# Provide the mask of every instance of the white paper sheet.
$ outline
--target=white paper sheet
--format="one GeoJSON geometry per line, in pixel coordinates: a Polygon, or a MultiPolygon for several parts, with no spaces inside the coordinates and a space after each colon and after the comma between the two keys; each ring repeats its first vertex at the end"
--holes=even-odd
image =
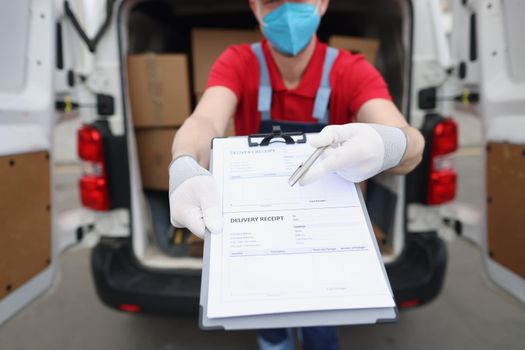
{"type": "Polygon", "coordinates": [[[307,311],[391,307],[395,306],[389,287],[382,269],[382,262],[376,251],[355,186],[333,174],[309,186],[289,188],[288,179],[298,165],[312,153],[313,149],[308,144],[296,145],[273,144],[268,147],[249,148],[245,138],[214,139],[212,163],[213,174],[219,188],[224,217],[224,229],[221,235],[211,235],[208,305],[207,317],[214,318],[307,311]]]}

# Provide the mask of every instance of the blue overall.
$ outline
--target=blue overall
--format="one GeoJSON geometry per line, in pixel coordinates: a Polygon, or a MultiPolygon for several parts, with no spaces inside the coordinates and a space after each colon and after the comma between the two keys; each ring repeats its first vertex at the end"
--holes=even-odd
{"type": "MultiPolygon", "coordinates": [[[[260,69],[260,85],[258,95],[258,110],[261,114],[261,120],[259,133],[271,133],[273,126],[280,126],[283,131],[288,132],[300,131],[307,133],[319,132],[328,124],[329,118],[328,107],[331,95],[330,74],[334,63],[338,55],[338,49],[328,48],[325,59],[320,87],[317,92],[312,115],[318,122],[273,121],[271,116],[272,94],[272,88],[266,60],[263,52],[261,43],[254,43],[251,48],[258,60],[260,69]]],[[[339,349],[336,331],[336,327],[309,327],[300,329],[299,336],[304,350],[335,350],[339,349]]],[[[294,337],[291,329],[269,329],[257,331],[260,350],[285,350],[294,349],[294,337]]]]}

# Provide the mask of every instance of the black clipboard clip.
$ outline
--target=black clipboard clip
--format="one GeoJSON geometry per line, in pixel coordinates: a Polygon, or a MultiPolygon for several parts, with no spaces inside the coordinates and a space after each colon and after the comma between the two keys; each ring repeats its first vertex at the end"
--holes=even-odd
{"type": "Polygon", "coordinates": [[[301,144],[306,143],[306,135],[302,132],[283,132],[280,126],[273,126],[271,133],[267,134],[253,134],[248,136],[248,143],[249,147],[267,146],[271,143],[276,142],[282,142],[288,144],[301,144]],[[301,136],[301,138],[297,140],[294,140],[293,136],[301,136]],[[258,142],[254,141],[254,139],[259,139],[262,138],[262,141],[258,142]]]}

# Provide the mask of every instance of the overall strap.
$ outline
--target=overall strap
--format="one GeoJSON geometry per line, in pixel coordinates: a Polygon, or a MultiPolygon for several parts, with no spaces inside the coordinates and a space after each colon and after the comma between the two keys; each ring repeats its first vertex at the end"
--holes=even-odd
{"type": "Polygon", "coordinates": [[[258,95],[258,111],[261,112],[261,121],[267,121],[271,120],[271,114],[270,116],[272,101],[272,90],[268,68],[265,56],[264,55],[261,43],[259,42],[251,45],[251,49],[257,58],[259,63],[260,77],[260,83],[258,95]]]}
{"type": "Polygon", "coordinates": [[[330,99],[331,93],[330,78],[330,74],[334,63],[339,54],[339,50],[334,48],[328,47],[327,50],[324,64],[321,82],[320,87],[317,93],[314,105],[313,116],[320,123],[327,124],[329,116],[328,113],[328,106],[330,99]]]}

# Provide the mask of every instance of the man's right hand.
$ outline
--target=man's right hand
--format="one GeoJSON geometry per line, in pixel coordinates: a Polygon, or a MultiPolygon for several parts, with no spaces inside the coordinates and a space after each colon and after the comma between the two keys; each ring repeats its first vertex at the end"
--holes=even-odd
{"type": "Polygon", "coordinates": [[[185,227],[198,236],[203,238],[207,229],[212,233],[220,233],[222,230],[222,215],[219,203],[217,189],[214,180],[209,171],[200,166],[191,156],[181,156],[176,159],[170,164],[169,171],[169,196],[171,223],[176,227],[185,227]]]}

